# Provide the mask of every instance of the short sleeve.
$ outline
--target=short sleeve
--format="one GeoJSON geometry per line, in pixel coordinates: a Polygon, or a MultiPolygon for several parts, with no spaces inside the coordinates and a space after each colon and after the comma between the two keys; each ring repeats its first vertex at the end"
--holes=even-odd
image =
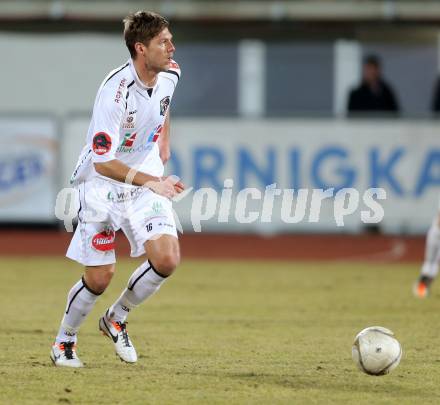
{"type": "Polygon", "coordinates": [[[171,59],[170,66],[169,70],[175,72],[176,75],[177,73],[177,75],[180,80],[181,74],[181,69],[178,63],[171,59]]]}
{"type": "Polygon", "coordinates": [[[176,86],[177,86],[178,81],[180,80],[181,74],[181,70],[179,65],[173,60],[171,60],[169,69],[163,73],[167,75],[167,77],[171,79],[173,82],[175,87],[176,86]]]}
{"type": "Polygon", "coordinates": [[[92,133],[92,161],[97,163],[102,162],[106,162],[115,159],[115,155],[119,142],[119,132],[122,119],[125,110],[126,78],[116,82],[116,86],[109,83],[102,88],[95,104],[93,112],[92,127],[90,133],[92,133]]]}

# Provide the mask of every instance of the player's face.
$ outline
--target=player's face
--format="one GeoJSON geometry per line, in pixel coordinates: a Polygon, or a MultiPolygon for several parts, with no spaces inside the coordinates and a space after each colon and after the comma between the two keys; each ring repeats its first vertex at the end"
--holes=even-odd
{"type": "Polygon", "coordinates": [[[164,28],[157,36],[152,39],[149,44],[145,47],[144,60],[147,68],[154,71],[158,72],[165,71],[169,69],[171,60],[174,54],[175,48],[172,42],[172,36],[168,28],[164,28]]]}

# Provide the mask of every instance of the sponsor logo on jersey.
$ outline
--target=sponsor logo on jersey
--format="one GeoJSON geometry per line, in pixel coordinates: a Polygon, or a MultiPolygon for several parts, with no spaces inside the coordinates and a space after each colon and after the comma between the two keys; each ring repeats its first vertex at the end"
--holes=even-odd
{"type": "Polygon", "coordinates": [[[167,219],[167,211],[163,206],[161,202],[154,202],[151,207],[151,208],[146,211],[145,210],[144,217],[147,224],[146,226],[147,231],[151,232],[148,230],[149,226],[153,220],[158,221],[166,221],[167,219]]]}
{"type": "Polygon", "coordinates": [[[107,195],[107,200],[111,202],[117,202],[117,203],[129,201],[136,199],[137,197],[146,191],[148,190],[142,187],[138,187],[130,190],[129,191],[119,192],[113,193],[115,192],[109,192],[107,195]]]}
{"type": "Polygon", "coordinates": [[[145,212],[145,216],[149,221],[152,217],[153,218],[163,217],[166,212],[161,202],[155,201],[157,202],[154,202],[149,210],[145,212]]]}
{"type": "Polygon", "coordinates": [[[115,248],[115,234],[114,230],[110,228],[107,228],[102,231],[94,236],[92,239],[92,245],[96,250],[104,252],[112,250],[116,249],[115,248]]]}
{"type": "Polygon", "coordinates": [[[117,148],[117,152],[124,153],[132,154],[133,153],[144,153],[148,152],[152,150],[154,144],[153,144],[149,143],[151,144],[139,145],[135,147],[126,147],[120,146],[117,148]]]}
{"type": "Polygon", "coordinates": [[[99,132],[94,135],[93,142],[93,150],[96,154],[101,155],[102,155],[110,151],[112,143],[111,138],[107,133],[103,132],[99,132]]]}
{"type": "Polygon", "coordinates": [[[172,229],[175,227],[172,224],[164,222],[159,222],[158,225],[160,227],[168,228],[172,229]]]}
{"type": "Polygon", "coordinates": [[[150,134],[147,141],[149,143],[153,142],[157,142],[158,139],[163,127],[160,123],[156,128],[153,129],[150,134]]]}
{"type": "Polygon", "coordinates": [[[169,96],[165,96],[160,102],[160,115],[163,116],[165,115],[168,108],[170,104],[170,98],[169,96]]]}
{"type": "Polygon", "coordinates": [[[133,121],[134,121],[134,117],[132,116],[128,116],[123,124],[123,128],[126,129],[133,129],[135,125],[133,121]]]}
{"type": "Polygon", "coordinates": [[[122,152],[127,151],[123,149],[125,148],[132,148],[134,142],[136,138],[137,134],[136,132],[132,133],[128,132],[129,133],[125,133],[124,138],[121,143],[117,150],[118,152],[122,152]]]}
{"type": "Polygon", "coordinates": [[[118,102],[119,104],[121,97],[122,99],[123,93],[122,91],[125,86],[126,82],[126,80],[124,77],[120,82],[120,83],[116,92],[114,100],[117,104],[118,102]]]}
{"type": "Polygon", "coordinates": [[[158,214],[163,212],[164,211],[163,208],[162,203],[158,201],[155,201],[152,205],[152,211],[154,214],[158,214]]]}
{"type": "Polygon", "coordinates": [[[157,141],[162,130],[163,126],[160,124],[153,129],[150,133],[147,139],[147,145],[139,145],[136,147],[133,146],[137,136],[137,132],[131,133],[129,132],[125,133],[124,137],[121,143],[118,147],[116,151],[120,153],[130,153],[139,152],[137,153],[147,152],[152,149],[152,145],[148,145],[157,141]]]}

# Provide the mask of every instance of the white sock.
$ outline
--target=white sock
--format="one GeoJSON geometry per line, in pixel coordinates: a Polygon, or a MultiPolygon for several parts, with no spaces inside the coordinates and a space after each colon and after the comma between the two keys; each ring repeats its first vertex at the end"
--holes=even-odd
{"type": "Polygon", "coordinates": [[[82,277],[71,289],[68,294],[66,309],[61,324],[56,340],[57,343],[64,342],[76,342],[78,329],[92,309],[99,295],[92,292],[86,284],[82,277]]]}
{"type": "Polygon", "coordinates": [[[424,276],[432,278],[436,277],[439,269],[440,251],[440,229],[438,223],[439,219],[436,217],[431,226],[428,232],[426,240],[425,251],[425,256],[423,265],[421,271],[421,276],[424,276]]]}
{"type": "Polygon", "coordinates": [[[116,302],[108,310],[107,315],[110,320],[117,322],[125,322],[129,312],[144,301],[158,290],[166,278],[158,274],[149,261],[147,261],[137,268],[129,279],[128,285],[116,302]]]}

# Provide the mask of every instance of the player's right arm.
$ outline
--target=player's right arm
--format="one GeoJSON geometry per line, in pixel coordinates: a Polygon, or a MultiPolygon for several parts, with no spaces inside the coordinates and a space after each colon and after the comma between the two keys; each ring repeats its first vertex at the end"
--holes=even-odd
{"type": "Polygon", "coordinates": [[[172,179],[166,179],[163,181],[158,177],[144,173],[130,167],[115,157],[117,147],[119,143],[119,130],[125,109],[125,102],[127,90],[126,86],[127,81],[123,79],[110,82],[103,85],[94,107],[92,126],[93,134],[91,149],[92,153],[92,159],[96,172],[101,175],[120,182],[147,187],[158,194],[171,198],[184,188],[173,184],[172,179]]]}
{"type": "Polygon", "coordinates": [[[166,197],[171,198],[183,191],[184,187],[182,183],[174,181],[173,178],[168,177],[162,180],[161,178],[149,175],[131,168],[119,160],[115,159],[110,161],[102,163],[94,163],[95,169],[101,175],[112,179],[118,181],[139,186],[147,187],[156,193],[166,197]]]}

